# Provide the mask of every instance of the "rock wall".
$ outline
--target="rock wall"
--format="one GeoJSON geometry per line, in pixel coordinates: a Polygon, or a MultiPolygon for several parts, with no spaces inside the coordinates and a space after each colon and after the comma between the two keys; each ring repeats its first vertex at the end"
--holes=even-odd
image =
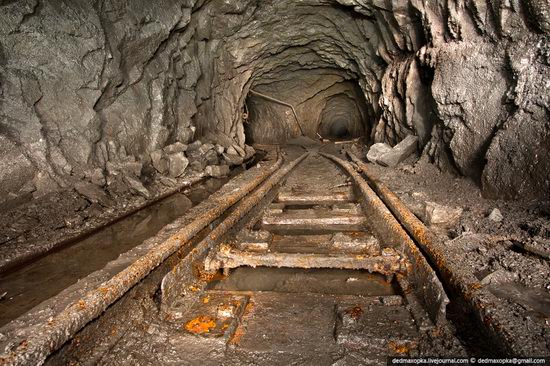
{"type": "Polygon", "coordinates": [[[379,32],[386,35],[386,51],[381,53],[388,65],[381,80],[382,89],[379,101],[381,112],[373,131],[373,141],[395,144],[407,134],[414,133],[420,137],[425,154],[443,169],[452,169],[479,182],[488,197],[515,199],[549,198],[550,194],[550,152],[549,87],[550,65],[548,61],[550,8],[548,2],[536,0],[484,1],[369,1],[341,0],[342,5],[353,6],[356,11],[385,20],[376,22],[379,32]],[[406,37],[421,40],[413,45],[405,42],[406,37]]]}
{"type": "MultiPolygon", "coordinates": [[[[196,139],[209,140],[220,158],[225,154],[246,156],[244,106],[250,88],[296,102],[308,136],[327,129],[322,111],[339,110],[334,106],[346,103],[353,135],[363,131],[375,141],[395,144],[411,133],[419,135],[425,154],[443,169],[454,169],[479,181],[485,193],[498,198],[549,197],[550,139],[548,90],[550,11],[546,0],[507,1],[337,0],[271,1],[237,0],[160,0],[155,2],[111,0],[24,0],[0,1],[0,205],[14,205],[29,198],[72,187],[82,180],[110,185],[119,176],[132,176],[142,182],[169,173],[163,148],[178,143],[187,146],[196,139]]],[[[273,142],[299,134],[287,109],[250,99],[251,115],[267,119],[264,127],[251,127],[247,133],[273,142]]],[[[185,170],[207,169],[198,156],[182,149],[177,163],[185,170]]]]}
{"type": "Polygon", "coordinates": [[[153,173],[151,154],[166,146],[176,143],[188,144],[197,138],[198,108],[210,97],[213,48],[205,39],[203,19],[209,19],[197,1],[87,1],[27,0],[0,2],[0,79],[2,94],[0,125],[1,149],[10,152],[0,155],[0,204],[17,201],[31,194],[37,198],[54,191],[70,188],[81,180],[98,181],[91,178],[94,174],[104,176],[99,181],[109,184],[118,176],[132,176],[144,182],[153,173]]]}

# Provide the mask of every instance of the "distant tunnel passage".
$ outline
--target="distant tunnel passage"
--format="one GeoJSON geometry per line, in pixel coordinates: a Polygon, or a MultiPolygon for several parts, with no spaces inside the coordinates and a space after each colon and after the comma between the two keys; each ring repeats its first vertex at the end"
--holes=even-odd
{"type": "Polygon", "coordinates": [[[247,143],[283,143],[289,139],[297,136],[304,135],[314,139],[323,138],[333,140],[343,140],[363,136],[368,136],[371,126],[367,125],[367,121],[371,120],[365,100],[360,88],[355,80],[345,80],[344,76],[334,76],[334,70],[329,74],[325,74],[326,70],[303,70],[275,75],[280,78],[276,81],[264,82],[260,80],[253,84],[246,101],[247,119],[244,128],[247,143]]]}
{"type": "Polygon", "coordinates": [[[329,137],[333,137],[337,139],[344,139],[350,137],[350,133],[349,129],[345,120],[337,120],[331,123],[330,122],[329,133],[329,137]]]}
{"type": "Polygon", "coordinates": [[[332,97],[328,100],[325,107],[322,112],[320,122],[318,129],[318,134],[324,138],[332,140],[343,140],[363,136],[366,134],[367,129],[365,117],[357,100],[345,94],[341,94],[332,97]]]}

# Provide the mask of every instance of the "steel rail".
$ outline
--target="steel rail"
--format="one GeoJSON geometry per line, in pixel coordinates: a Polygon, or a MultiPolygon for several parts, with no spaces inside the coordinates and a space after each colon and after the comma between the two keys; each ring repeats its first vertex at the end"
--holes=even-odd
{"type": "Polygon", "coordinates": [[[403,289],[406,291],[411,290],[416,291],[418,299],[422,302],[428,313],[432,322],[437,325],[441,325],[446,324],[446,307],[449,301],[442,284],[436,274],[426,260],[424,256],[411,239],[391,212],[350,163],[330,154],[320,153],[324,157],[333,161],[342,167],[352,178],[356,183],[363,200],[362,204],[365,212],[371,221],[371,229],[377,233],[379,237],[383,237],[387,243],[395,248],[402,248],[405,253],[412,262],[408,274],[417,283],[425,284],[415,289],[403,289]]]}
{"type": "Polygon", "coordinates": [[[135,285],[173,254],[179,250],[198,233],[219,217],[228,209],[247,195],[259,185],[279,170],[283,162],[280,153],[275,164],[269,168],[260,170],[258,174],[241,186],[218,198],[216,203],[183,228],[120,272],[94,289],[87,292],[84,296],[67,307],[57,315],[51,318],[47,322],[36,325],[30,335],[18,345],[0,356],[0,365],[39,365],[44,363],[47,357],[70,339],[87,324],[102,314],[108,307],[119,299],[135,285]]]}
{"type": "Polygon", "coordinates": [[[306,152],[296,159],[285,165],[266,180],[258,189],[247,196],[243,200],[232,213],[213,230],[204,240],[208,245],[211,250],[217,243],[219,238],[226,233],[240,220],[262,200],[266,194],[274,188],[295,166],[308,157],[310,153],[306,152]]]}
{"type": "Polygon", "coordinates": [[[442,243],[433,232],[426,227],[386,185],[378,180],[369,170],[366,164],[350,152],[346,151],[347,155],[351,158],[361,172],[366,176],[372,187],[402,224],[436,268],[442,279],[451,290],[465,300],[478,319],[481,325],[488,331],[502,351],[512,355],[519,355],[528,356],[531,351],[522,349],[521,344],[533,344],[533,342],[518,342],[518,339],[528,340],[531,336],[528,330],[523,332],[516,326],[503,318],[507,312],[499,304],[498,298],[484,288],[474,274],[463,269],[459,264],[449,260],[445,254],[445,249],[442,243]]]}

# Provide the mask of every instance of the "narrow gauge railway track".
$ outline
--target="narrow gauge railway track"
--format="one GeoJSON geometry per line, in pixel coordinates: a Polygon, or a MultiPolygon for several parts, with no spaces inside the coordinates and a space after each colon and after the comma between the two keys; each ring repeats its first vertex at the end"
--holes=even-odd
{"type": "MultiPolygon", "coordinates": [[[[290,148],[283,153],[272,151],[266,161],[234,178],[212,196],[146,242],[80,283],[44,303],[29,313],[0,329],[0,365],[49,364],[213,364],[384,364],[388,355],[444,354],[465,356],[467,352],[453,334],[446,318],[447,294],[436,273],[447,272],[425,258],[426,242],[409,236],[400,223],[359,172],[367,169],[356,160],[357,166],[336,155],[290,148]]],[[[506,348],[509,337],[500,335],[498,321],[485,322],[498,346],[506,348]]],[[[387,202],[387,188],[374,184],[375,188],[387,202]]],[[[401,220],[411,219],[396,213],[401,220]]],[[[388,204],[395,213],[397,206],[388,204]]]]}

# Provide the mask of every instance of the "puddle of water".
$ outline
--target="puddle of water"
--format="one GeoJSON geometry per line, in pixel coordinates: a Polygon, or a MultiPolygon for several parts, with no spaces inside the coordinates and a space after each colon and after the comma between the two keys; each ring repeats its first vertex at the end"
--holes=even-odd
{"type": "Polygon", "coordinates": [[[397,294],[395,287],[390,283],[386,281],[384,276],[359,270],[319,269],[280,268],[262,267],[253,268],[249,267],[240,267],[232,270],[229,276],[221,280],[210,282],[208,289],[217,290],[240,291],[268,291],[292,293],[305,293],[303,292],[343,295],[384,296],[397,294]]]}
{"type": "Polygon", "coordinates": [[[23,314],[42,302],[54,296],[69,286],[91,273],[102,268],[110,261],[115,259],[121,254],[137,246],[160,231],[163,227],[172,222],[196,204],[200,202],[219,189],[229,178],[223,179],[210,179],[196,187],[192,188],[187,194],[177,193],[109,226],[70,246],[39,259],[34,262],[15,271],[2,276],[0,280],[0,294],[7,293],[3,300],[0,300],[0,327],[23,314]]]}

